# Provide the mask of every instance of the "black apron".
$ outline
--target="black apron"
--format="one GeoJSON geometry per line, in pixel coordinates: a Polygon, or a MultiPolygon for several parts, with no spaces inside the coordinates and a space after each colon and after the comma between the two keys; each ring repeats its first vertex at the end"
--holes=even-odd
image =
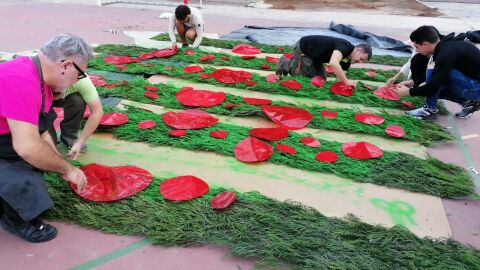
{"type": "MultiPolygon", "coordinates": [[[[35,168],[20,157],[14,150],[11,134],[0,135],[0,197],[12,207],[24,221],[29,221],[35,218],[54,205],[48,193],[44,178],[44,172],[35,168]]],[[[39,117],[39,130],[40,134],[46,132],[53,123],[57,116],[52,106],[47,114],[44,110],[45,94],[43,76],[37,55],[31,59],[35,65],[40,78],[40,88],[42,92],[42,104],[39,117]]]]}

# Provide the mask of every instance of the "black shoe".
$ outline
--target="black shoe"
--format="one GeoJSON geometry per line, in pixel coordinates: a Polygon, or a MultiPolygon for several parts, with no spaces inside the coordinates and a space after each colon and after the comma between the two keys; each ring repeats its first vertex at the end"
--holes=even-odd
{"type": "Polygon", "coordinates": [[[462,106],[462,110],[454,115],[458,118],[465,119],[466,119],[471,117],[475,111],[476,111],[480,109],[480,101],[466,101],[462,106]]]}
{"type": "Polygon", "coordinates": [[[23,222],[25,221],[18,222],[12,221],[4,215],[0,222],[1,227],[7,231],[25,240],[30,242],[35,243],[45,242],[51,240],[57,236],[57,232],[56,228],[46,223],[42,223],[39,219],[29,222],[23,222]]]}

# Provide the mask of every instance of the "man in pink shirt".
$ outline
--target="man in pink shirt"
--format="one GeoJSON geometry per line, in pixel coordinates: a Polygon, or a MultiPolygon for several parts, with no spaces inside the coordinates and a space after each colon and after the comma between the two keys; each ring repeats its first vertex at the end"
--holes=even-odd
{"type": "Polygon", "coordinates": [[[74,184],[81,190],[86,186],[86,177],[82,171],[63,159],[57,150],[48,132],[49,127],[57,116],[51,107],[53,96],[60,95],[71,85],[84,76],[88,61],[92,56],[92,51],[88,44],[79,37],[69,34],[62,34],[54,37],[43,46],[37,56],[31,57],[19,57],[11,61],[0,64],[0,172],[0,225],[6,230],[30,242],[43,242],[53,239],[58,231],[52,226],[41,221],[38,217],[46,210],[52,207],[53,203],[48,193],[43,176],[43,171],[51,171],[60,174],[65,180],[74,184]]]}

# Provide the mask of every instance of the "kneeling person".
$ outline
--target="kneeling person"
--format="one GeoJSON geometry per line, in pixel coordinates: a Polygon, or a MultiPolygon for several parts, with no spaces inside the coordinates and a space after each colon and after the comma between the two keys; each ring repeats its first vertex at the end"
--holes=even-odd
{"type": "Polygon", "coordinates": [[[176,29],[181,39],[183,46],[188,46],[187,39],[193,41],[193,47],[195,48],[199,47],[203,37],[204,25],[203,18],[199,10],[193,7],[190,7],[186,5],[179,5],[175,10],[175,14],[171,16],[168,31],[170,39],[172,42],[172,48],[177,49],[177,45],[176,41],[175,30],[176,29]]]}

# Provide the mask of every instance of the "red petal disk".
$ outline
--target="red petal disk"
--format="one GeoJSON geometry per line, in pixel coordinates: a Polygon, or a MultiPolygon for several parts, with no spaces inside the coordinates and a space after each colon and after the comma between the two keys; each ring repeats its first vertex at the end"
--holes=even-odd
{"type": "Polygon", "coordinates": [[[405,136],[405,130],[401,127],[397,125],[389,125],[385,130],[386,134],[387,134],[392,137],[401,138],[405,136]]]}
{"type": "Polygon", "coordinates": [[[395,101],[399,101],[401,96],[390,87],[380,87],[373,93],[377,96],[383,99],[395,101]]]}
{"type": "Polygon", "coordinates": [[[245,55],[241,56],[242,59],[247,60],[253,59],[256,58],[255,56],[251,55],[245,55]]]}
{"type": "Polygon", "coordinates": [[[189,55],[195,55],[196,54],[195,51],[188,49],[190,50],[186,50],[185,49],[184,54],[189,55]]]}
{"type": "Polygon", "coordinates": [[[330,89],[332,93],[339,95],[346,96],[350,96],[353,94],[354,88],[353,86],[346,84],[343,82],[337,82],[332,85],[330,89]]]}
{"type": "Polygon", "coordinates": [[[377,73],[372,71],[367,71],[369,72],[365,72],[365,75],[370,77],[374,77],[377,76],[377,73]]]}
{"type": "Polygon", "coordinates": [[[161,183],[159,188],[160,192],[166,199],[174,201],[180,201],[191,200],[198,197],[202,196],[207,193],[209,189],[208,184],[199,178],[191,175],[184,176],[180,176],[172,178],[166,180],[161,183]]]}
{"type": "Polygon", "coordinates": [[[304,109],[286,106],[282,106],[262,105],[262,111],[274,122],[288,129],[300,129],[305,127],[312,120],[313,116],[312,114],[304,109]]]}
{"type": "Polygon", "coordinates": [[[245,81],[245,84],[248,86],[252,86],[258,84],[258,83],[254,81],[248,80],[249,81],[245,81]]]}
{"type": "Polygon", "coordinates": [[[284,57],[290,60],[294,55],[293,51],[292,53],[287,53],[283,54],[284,57]]]}
{"type": "Polygon", "coordinates": [[[207,79],[211,78],[211,75],[204,72],[202,72],[201,74],[200,72],[200,77],[203,79],[207,79]]]}
{"type": "Polygon", "coordinates": [[[271,67],[270,65],[262,64],[260,66],[261,68],[269,70],[271,67]]]}
{"type": "Polygon", "coordinates": [[[158,93],[150,91],[147,91],[144,93],[145,97],[152,99],[158,99],[160,97],[158,93]]]}
{"type": "Polygon", "coordinates": [[[167,70],[172,70],[175,69],[171,66],[164,66],[164,69],[167,70]]]}
{"type": "Polygon", "coordinates": [[[103,80],[104,78],[104,76],[102,75],[92,74],[88,74],[88,77],[92,80],[103,80]]]}
{"type": "Polygon", "coordinates": [[[145,89],[149,91],[157,91],[160,89],[158,87],[146,85],[147,86],[144,86],[145,89]]]}
{"type": "Polygon", "coordinates": [[[111,64],[117,65],[133,63],[138,63],[142,61],[140,59],[126,56],[108,56],[104,58],[104,62],[111,64]]]}
{"type": "Polygon", "coordinates": [[[91,80],[94,86],[100,86],[98,87],[105,86],[107,85],[107,82],[105,80],[101,79],[95,79],[91,78],[91,80]]]}
{"type": "Polygon", "coordinates": [[[371,125],[375,125],[383,123],[385,120],[385,119],[379,116],[374,114],[364,113],[359,113],[354,116],[355,120],[359,122],[371,125]]]}
{"type": "Polygon", "coordinates": [[[88,105],[87,104],[83,117],[83,119],[88,119],[91,113],[91,111],[88,105]]]}
{"type": "Polygon", "coordinates": [[[273,153],[272,147],[268,144],[262,141],[252,137],[247,137],[247,138],[238,143],[234,149],[234,153],[237,160],[244,162],[253,162],[264,161],[270,158],[273,153]]]}
{"type": "Polygon", "coordinates": [[[249,44],[237,44],[232,50],[232,52],[239,54],[252,55],[261,53],[261,50],[258,48],[249,44]]]}
{"type": "Polygon", "coordinates": [[[327,66],[325,67],[326,73],[332,74],[333,72],[332,68],[330,67],[332,66],[327,66]]]}
{"type": "Polygon", "coordinates": [[[312,85],[316,87],[320,88],[324,87],[325,83],[325,80],[320,76],[316,76],[311,79],[311,85],[312,85]]]}
{"type": "Polygon", "coordinates": [[[157,50],[144,54],[140,55],[137,57],[143,60],[153,58],[167,58],[171,56],[176,54],[178,50],[177,50],[170,48],[167,48],[163,49],[157,50]]]}
{"type": "Polygon", "coordinates": [[[276,149],[282,152],[289,154],[295,154],[297,153],[296,149],[292,147],[285,144],[278,144],[276,147],[276,149]]]}
{"type": "Polygon", "coordinates": [[[382,150],[378,147],[372,144],[365,142],[348,142],[342,145],[342,152],[347,156],[352,158],[365,160],[366,159],[378,158],[382,156],[383,154],[382,150]]]}
{"type": "Polygon", "coordinates": [[[244,71],[238,71],[222,68],[223,69],[218,69],[216,70],[211,74],[217,81],[228,84],[232,84],[244,82],[251,79],[252,78],[252,74],[248,72],[244,71]]]}
{"type": "Polygon", "coordinates": [[[298,82],[294,80],[285,80],[287,81],[282,81],[281,84],[282,85],[293,90],[298,90],[302,88],[302,84],[301,84],[298,82]]]}
{"type": "Polygon", "coordinates": [[[210,201],[210,203],[212,208],[215,209],[224,209],[231,205],[236,199],[236,193],[232,192],[222,192],[218,194],[210,201]]]}
{"type": "Polygon", "coordinates": [[[176,97],[179,102],[183,105],[186,106],[205,107],[209,107],[214,106],[220,104],[224,102],[226,98],[226,94],[223,92],[217,92],[206,90],[185,90],[177,92],[176,97]]]}
{"type": "Polygon", "coordinates": [[[231,60],[227,57],[221,57],[221,59],[226,61],[231,60]]]}
{"type": "Polygon", "coordinates": [[[150,129],[156,126],[157,125],[155,121],[151,120],[145,120],[140,122],[139,122],[137,126],[140,129],[150,129]]]}
{"type": "Polygon", "coordinates": [[[162,115],[162,119],[167,125],[176,129],[201,129],[216,124],[218,121],[218,119],[205,112],[201,110],[194,109],[185,110],[177,113],[175,112],[167,112],[162,115]]]}
{"type": "Polygon", "coordinates": [[[186,135],[186,130],[171,130],[167,133],[170,135],[176,137],[182,137],[186,135]]]}
{"type": "Polygon", "coordinates": [[[227,137],[228,136],[228,132],[224,130],[216,130],[218,131],[213,131],[209,133],[209,137],[210,136],[214,138],[222,139],[227,137]]]}
{"type": "Polygon", "coordinates": [[[301,138],[300,142],[304,144],[305,145],[312,147],[314,147],[315,148],[320,146],[320,142],[316,139],[312,137],[303,137],[305,138],[301,138]]]}
{"type": "Polygon", "coordinates": [[[276,64],[279,62],[279,58],[272,57],[268,56],[265,57],[265,58],[267,62],[271,63],[276,64]]]}
{"type": "Polygon", "coordinates": [[[277,141],[282,140],[289,136],[289,133],[287,129],[279,127],[275,127],[277,128],[252,128],[249,132],[250,136],[271,141],[277,141]]]}
{"type": "Polygon", "coordinates": [[[266,81],[269,82],[274,83],[278,81],[279,81],[280,77],[275,74],[270,74],[266,76],[266,81]]]}
{"type": "Polygon", "coordinates": [[[337,118],[338,114],[339,113],[335,112],[326,110],[321,112],[322,117],[326,118],[327,119],[333,119],[337,118]]]}
{"type": "Polygon", "coordinates": [[[194,65],[192,66],[188,66],[183,69],[184,73],[194,73],[201,72],[203,70],[202,67],[194,65]]]}
{"type": "Polygon", "coordinates": [[[87,185],[80,193],[75,184],[69,184],[75,193],[87,200],[99,202],[109,202],[123,199],[134,195],[148,187],[153,180],[153,175],[141,168],[133,166],[120,166],[110,167],[94,163],[80,167],[87,177],[87,185]]]}
{"type": "Polygon", "coordinates": [[[413,103],[403,100],[400,102],[406,107],[412,109],[416,108],[415,107],[413,104],[413,103]]]}
{"type": "Polygon", "coordinates": [[[206,61],[211,60],[216,58],[216,56],[214,55],[206,55],[199,58],[200,61],[206,61]]]}
{"type": "Polygon", "coordinates": [[[246,103],[250,105],[267,105],[271,104],[272,101],[268,99],[255,98],[251,98],[245,97],[244,96],[243,101],[246,103]]]}
{"type": "Polygon", "coordinates": [[[232,109],[238,106],[239,106],[239,104],[229,103],[225,104],[224,107],[228,109],[232,109]]]}
{"type": "Polygon", "coordinates": [[[104,114],[99,124],[105,126],[113,126],[122,125],[128,122],[128,116],[122,113],[114,112],[110,113],[104,114]]]}
{"type": "Polygon", "coordinates": [[[124,65],[116,65],[116,68],[122,70],[128,69],[128,67],[124,65]]]}
{"type": "Polygon", "coordinates": [[[338,160],[338,156],[335,152],[329,151],[324,151],[318,153],[315,158],[316,160],[322,162],[333,163],[337,161],[338,160]]]}

